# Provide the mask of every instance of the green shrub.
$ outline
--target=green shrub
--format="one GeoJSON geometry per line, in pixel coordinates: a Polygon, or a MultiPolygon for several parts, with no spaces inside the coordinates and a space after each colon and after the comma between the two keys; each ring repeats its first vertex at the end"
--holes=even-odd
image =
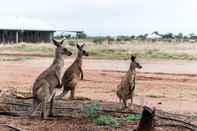
{"type": "Polygon", "coordinates": [[[197,119],[197,113],[196,113],[192,115],[192,118],[197,119]]]}
{"type": "Polygon", "coordinates": [[[74,43],[77,43],[73,40],[69,40],[68,43],[70,46],[75,46],[76,44],[74,43]]]}
{"type": "Polygon", "coordinates": [[[120,123],[118,119],[111,116],[99,116],[96,120],[96,124],[99,125],[108,125],[114,128],[120,127],[121,124],[120,123]]]}
{"type": "Polygon", "coordinates": [[[102,44],[103,43],[105,39],[101,37],[97,37],[93,39],[93,42],[96,44],[102,44]]]}
{"type": "Polygon", "coordinates": [[[100,107],[100,103],[97,101],[88,105],[84,106],[84,111],[87,115],[88,117],[92,118],[96,118],[98,116],[97,111],[100,107]]]}
{"type": "Polygon", "coordinates": [[[140,120],[142,116],[140,115],[142,114],[129,114],[127,118],[127,121],[130,122],[140,120]]]}

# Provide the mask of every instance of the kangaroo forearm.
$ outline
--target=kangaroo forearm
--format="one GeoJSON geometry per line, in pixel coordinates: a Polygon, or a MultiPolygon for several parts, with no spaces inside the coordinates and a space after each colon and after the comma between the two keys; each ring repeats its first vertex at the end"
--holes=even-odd
{"type": "Polygon", "coordinates": [[[81,80],[83,80],[83,72],[81,72],[81,80]]]}
{"type": "Polygon", "coordinates": [[[81,67],[79,68],[81,75],[81,80],[83,80],[83,71],[81,67]]]}
{"type": "Polygon", "coordinates": [[[57,70],[55,74],[58,82],[58,86],[61,86],[61,81],[59,77],[57,70]]]}

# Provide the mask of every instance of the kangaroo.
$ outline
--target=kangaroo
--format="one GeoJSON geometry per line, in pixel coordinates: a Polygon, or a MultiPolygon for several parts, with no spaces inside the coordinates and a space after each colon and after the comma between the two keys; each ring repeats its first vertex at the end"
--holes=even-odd
{"type": "Polygon", "coordinates": [[[62,78],[62,83],[61,88],[63,85],[63,92],[57,97],[60,98],[61,98],[65,96],[68,92],[69,91],[71,91],[70,99],[74,99],[75,88],[76,88],[78,80],[81,78],[82,81],[83,79],[84,74],[83,76],[82,63],[82,57],[84,56],[88,56],[88,52],[86,52],[83,48],[85,44],[81,45],[81,46],[77,44],[78,53],[76,58],[75,60],[69,68],[68,66],[68,68],[65,72],[62,78]]]}
{"type": "Polygon", "coordinates": [[[136,72],[136,68],[140,69],[143,67],[135,60],[136,58],[135,56],[131,56],[131,61],[129,69],[126,74],[122,79],[120,83],[117,87],[117,91],[116,93],[121,103],[121,99],[123,102],[124,108],[128,107],[127,106],[127,100],[130,99],[131,99],[131,106],[133,103],[133,94],[135,87],[135,82],[136,72]]]}
{"type": "Polygon", "coordinates": [[[64,65],[64,55],[65,55],[69,56],[73,54],[69,51],[62,45],[64,40],[60,41],[62,42],[57,42],[57,41],[53,39],[53,42],[56,47],[55,55],[55,59],[54,59],[52,64],[43,72],[38,76],[33,85],[33,91],[32,89],[33,95],[33,107],[31,113],[31,115],[33,115],[35,111],[39,108],[40,104],[42,107],[42,111],[41,115],[42,119],[47,119],[48,115],[48,113],[46,109],[46,105],[49,101],[50,102],[50,106],[49,115],[52,116],[53,114],[52,110],[53,106],[54,99],[57,89],[57,87],[60,87],[60,81],[61,71],[64,65]]]}

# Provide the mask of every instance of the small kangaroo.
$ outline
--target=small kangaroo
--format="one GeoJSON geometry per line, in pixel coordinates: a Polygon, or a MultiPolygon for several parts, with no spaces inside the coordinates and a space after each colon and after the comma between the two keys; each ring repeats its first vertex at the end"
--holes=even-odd
{"type": "Polygon", "coordinates": [[[61,98],[65,96],[68,92],[69,91],[71,91],[70,99],[74,99],[75,87],[76,89],[77,84],[79,79],[83,80],[83,75],[84,77],[82,67],[82,57],[84,56],[88,56],[88,52],[86,52],[83,48],[85,44],[81,45],[81,46],[77,44],[78,53],[76,58],[75,60],[69,68],[68,66],[68,68],[65,72],[62,78],[62,83],[61,88],[63,85],[63,92],[57,97],[60,98],[61,98]]]}
{"type": "Polygon", "coordinates": [[[48,115],[47,108],[46,110],[46,105],[49,101],[50,102],[50,106],[49,115],[52,116],[53,114],[52,110],[53,106],[54,98],[58,87],[60,87],[60,78],[62,69],[64,65],[64,55],[65,55],[69,56],[73,54],[66,48],[62,45],[64,40],[60,41],[62,42],[57,42],[57,41],[53,39],[53,42],[56,47],[55,55],[55,59],[54,59],[52,64],[43,72],[41,73],[35,81],[33,85],[33,91],[32,89],[33,95],[33,106],[32,110],[31,115],[33,115],[35,111],[39,108],[40,105],[42,105],[42,111],[41,116],[43,119],[47,119],[48,115]]]}
{"type": "Polygon", "coordinates": [[[121,103],[121,99],[123,101],[124,107],[125,109],[127,106],[127,100],[130,99],[131,99],[131,106],[133,103],[133,94],[135,87],[135,82],[136,72],[136,68],[140,69],[143,67],[135,60],[136,58],[135,56],[131,56],[131,61],[129,69],[126,74],[122,79],[120,83],[117,87],[117,91],[116,93],[121,103]]]}

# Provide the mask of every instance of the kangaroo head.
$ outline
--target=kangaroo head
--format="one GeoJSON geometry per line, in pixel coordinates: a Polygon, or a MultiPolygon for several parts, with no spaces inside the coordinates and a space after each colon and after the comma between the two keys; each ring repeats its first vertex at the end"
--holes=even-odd
{"type": "Polygon", "coordinates": [[[134,56],[132,55],[130,59],[131,59],[131,61],[130,68],[134,69],[138,68],[136,69],[141,69],[142,67],[136,60],[136,56],[134,56]]]}
{"type": "Polygon", "coordinates": [[[81,46],[77,44],[78,54],[80,56],[88,56],[89,55],[88,52],[83,49],[85,45],[86,44],[81,45],[81,46]]]}
{"type": "Polygon", "coordinates": [[[62,42],[57,42],[56,40],[52,39],[52,40],[54,44],[57,48],[56,49],[56,54],[63,55],[67,55],[68,56],[72,55],[72,51],[71,53],[67,48],[66,49],[63,45],[64,40],[60,41],[62,42]]]}

